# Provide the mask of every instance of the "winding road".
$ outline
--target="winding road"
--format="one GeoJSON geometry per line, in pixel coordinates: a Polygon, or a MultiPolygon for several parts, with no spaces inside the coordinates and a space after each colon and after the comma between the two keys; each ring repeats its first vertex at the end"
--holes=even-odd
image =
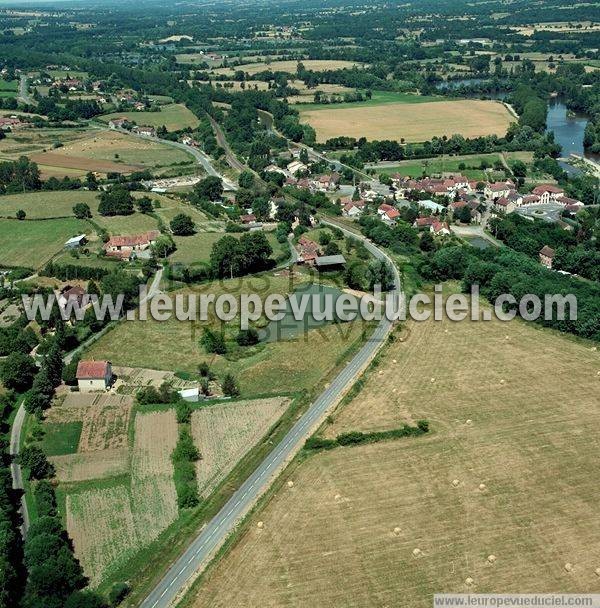
{"type": "MultiPolygon", "coordinates": [[[[323,422],[328,414],[337,404],[367,367],[385,342],[393,327],[393,323],[384,317],[379,323],[373,334],[346,366],[316,399],[275,448],[260,464],[173,564],[149,595],[140,604],[141,608],[167,608],[173,605],[186,591],[216,553],[241,520],[270,486],[278,475],[303,446],[305,442],[323,422]]],[[[395,289],[392,294],[400,297],[400,278],[397,268],[389,256],[366,239],[332,222],[323,221],[323,223],[341,228],[347,235],[363,241],[368,250],[377,258],[384,260],[392,267],[395,277],[395,289]]]]}

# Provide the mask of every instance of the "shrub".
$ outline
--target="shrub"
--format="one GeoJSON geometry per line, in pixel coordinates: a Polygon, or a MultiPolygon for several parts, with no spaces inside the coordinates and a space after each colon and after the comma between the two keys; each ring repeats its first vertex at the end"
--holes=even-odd
{"type": "Polygon", "coordinates": [[[226,374],[223,380],[222,384],[222,388],[224,395],[229,396],[239,396],[240,392],[239,388],[235,379],[232,374],[226,374]]]}
{"type": "Polygon", "coordinates": [[[249,346],[257,344],[259,341],[259,336],[257,330],[253,328],[250,328],[246,330],[241,330],[236,337],[237,343],[241,346],[249,346]]]}
{"type": "Polygon", "coordinates": [[[130,593],[131,589],[128,583],[124,582],[118,582],[113,585],[108,595],[109,602],[112,607],[118,606],[126,597],[130,593]]]}
{"type": "Polygon", "coordinates": [[[179,424],[189,423],[191,417],[192,409],[187,401],[181,400],[176,405],[176,417],[179,424]]]}

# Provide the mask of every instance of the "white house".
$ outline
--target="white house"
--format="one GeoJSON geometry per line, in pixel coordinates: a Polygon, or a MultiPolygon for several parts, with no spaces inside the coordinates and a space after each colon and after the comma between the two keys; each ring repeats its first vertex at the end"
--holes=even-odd
{"type": "Polygon", "coordinates": [[[110,361],[100,361],[86,360],[78,363],[76,376],[80,392],[87,392],[104,391],[108,389],[112,382],[112,369],[110,361]]]}

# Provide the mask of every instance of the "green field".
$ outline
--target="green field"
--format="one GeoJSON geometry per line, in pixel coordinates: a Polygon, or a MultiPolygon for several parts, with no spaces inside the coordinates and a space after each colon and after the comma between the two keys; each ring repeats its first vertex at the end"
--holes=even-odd
{"type": "Polygon", "coordinates": [[[193,113],[182,104],[170,104],[161,107],[161,112],[119,112],[105,115],[100,117],[100,120],[107,122],[114,118],[125,117],[139,125],[153,126],[157,128],[164,125],[168,131],[176,131],[189,127],[194,128],[199,125],[199,121],[193,113]]]}
{"type": "Polygon", "coordinates": [[[73,218],[35,221],[0,219],[0,264],[4,266],[21,266],[38,268],[48,261],[52,256],[61,251],[66,241],[74,235],[91,232],[90,224],[73,218]]]}
{"type": "Polygon", "coordinates": [[[65,423],[48,423],[44,425],[44,435],[41,446],[47,456],[51,456],[67,454],[73,454],[77,452],[78,445],[82,430],[82,421],[74,421],[65,423]]]}
{"type": "Polygon", "coordinates": [[[471,155],[447,157],[438,157],[414,160],[401,161],[392,166],[376,167],[377,172],[390,175],[397,173],[404,176],[415,177],[421,177],[423,173],[430,174],[437,174],[445,172],[459,172],[468,177],[474,179],[484,179],[486,175],[484,171],[479,169],[481,162],[485,160],[491,167],[495,162],[500,160],[500,155],[496,153],[491,154],[471,155]],[[464,170],[458,167],[463,164],[467,167],[464,170]]]}
{"type": "Polygon", "coordinates": [[[17,93],[18,89],[18,80],[8,81],[0,78],[0,96],[5,98],[10,97],[15,97],[17,93]]]}
{"type": "Polygon", "coordinates": [[[422,103],[437,101],[444,101],[445,98],[440,96],[430,96],[407,93],[403,93],[387,91],[373,91],[371,99],[360,102],[356,102],[329,104],[318,104],[312,103],[294,104],[294,107],[300,110],[305,109],[316,110],[330,108],[366,107],[395,103],[405,103],[409,104],[422,103]]]}
{"type": "Polygon", "coordinates": [[[2,196],[0,198],[0,217],[9,217],[13,218],[18,210],[24,210],[30,219],[72,217],[73,213],[72,209],[75,204],[82,202],[89,205],[93,213],[97,211],[98,201],[96,192],[82,191],[59,191],[35,192],[2,196]]]}

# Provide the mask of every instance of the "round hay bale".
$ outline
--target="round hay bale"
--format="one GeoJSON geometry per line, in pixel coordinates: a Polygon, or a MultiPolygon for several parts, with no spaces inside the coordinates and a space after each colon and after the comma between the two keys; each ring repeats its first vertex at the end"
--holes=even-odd
{"type": "Polygon", "coordinates": [[[399,535],[401,532],[401,528],[399,527],[395,527],[393,531],[395,535],[399,535]]]}
{"type": "Polygon", "coordinates": [[[479,485],[479,490],[482,491],[486,490],[487,486],[485,485],[487,484],[481,483],[479,485]]]}
{"type": "Polygon", "coordinates": [[[290,481],[287,482],[287,486],[290,488],[292,488],[294,486],[294,482],[290,480],[290,481]]]}
{"type": "Polygon", "coordinates": [[[397,363],[397,361],[398,360],[394,359],[393,358],[392,363],[396,364],[394,363],[397,363]]]}
{"type": "Polygon", "coordinates": [[[334,497],[334,500],[339,501],[341,499],[341,495],[340,494],[336,494],[334,497]]]}
{"type": "Polygon", "coordinates": [[[430,381],[432,382],[430,383],[435,383],[436,379],[432,377],[430,381]]]}
{"type": "Polygon", "coordinates": [[[472,586],[474,583],[474,582],[473,578],[469,577],[465,580],[465,584],[468,586],[472,586]]]}
{"type": "Polygon", "coordinates": [[[452,482],[452,484],[454,487],[458,487],[460,485],[460,481],[458,479],[454,479],[452,482]]]}
{"type": "Polygon", "coordinates": [[[565,571],[570,572],[574,571],[573,570],[573,566],[571,563],[567,562],[564,566],[565,571]]]}
{"type": "Polygon", "coordinates": [[[399,340],[399,342],[404,342],[404,338],[402,337],[400,337],[399,340]]]}
{"type": "Polygon", "coordinates": [[[260,520],[257,524],[257,527],[260,529],[262,529],[264,525],[265,524],[261,521],[260,520]]]}
{"type": "Polygon", "coordinates": [[[595,569],[595,574],[600,577],[600,567],[599,567],[595,569]]]}
{"type": "Polygon", "coordinates": [[[591,350],[592,352],[596,352],[597,351],[597,347],[595,346],[591,348],[591,350]]]}
{"type": "Polygon", "coordinates": [[[397,389],[395,388],[391,391],[394,393],[398,392],[397,391],[397,389]]]}
{"type": "Polygon", "coordinates": [[[500,384],[505,384],[505,379],[501,379],[500,382],[500,384]]]}
{"type": "Polygon", "coordinates": [[[467,419],[466,422],[467,425],[472,425],[472,423],[473,423],[471,419],[467,419]]]}
{"type": "Polygon", "coordinates": [[[505,340],[509,340],[510,338],[507,334],[505,337],[505,340]]]}
{"type": "Polygon", "coordinates": [[[378,373],[380,376],[383,375],[384,371],[383,373],[383,370],[380,370],[378,373]]]}
{"type": "Polygon", "coordinates": [[[419,557],[421,554],[422,553],[420,549],[419,548],[415,548],[412,553],[414,557],[419,557]]]}
{"type": "Polygon", "coordinates": [[[488,556],[487,561],[490,563],[495,563],[496,559],[497,559],[495,555],[492,554],[488,556]]]}
{"type": "Polygon", "coordinates": [[[600,376],[600,369],[597,373],[598,376],[600,376]]]}

